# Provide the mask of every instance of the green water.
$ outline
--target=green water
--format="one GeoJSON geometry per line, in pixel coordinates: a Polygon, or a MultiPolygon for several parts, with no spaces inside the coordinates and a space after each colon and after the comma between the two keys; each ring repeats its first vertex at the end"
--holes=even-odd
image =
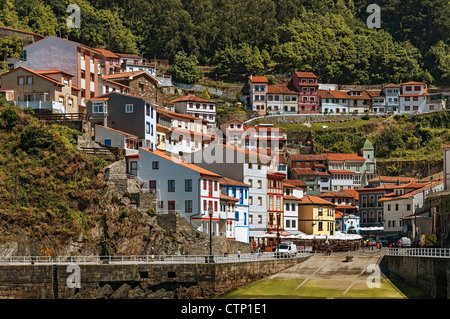
{"type": "Polygon", "coordinates": [[[333,279],[313,280],[305,280],[305,278],[296,278],[294,279],[264,279],[232,290],[223,294],[216,296],[215,299],[314,299],[404,299],[429,298],[424,292],[401,281],[385,279],[381,280],[379,287],[369,288],[364,280],[351,284],[333,279]]]}

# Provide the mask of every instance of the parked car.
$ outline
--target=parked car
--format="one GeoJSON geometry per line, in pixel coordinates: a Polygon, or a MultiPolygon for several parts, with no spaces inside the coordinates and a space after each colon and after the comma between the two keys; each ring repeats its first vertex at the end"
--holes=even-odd
{"type": "Polygon", "coordinates": [[[400,240],[400,243],[401,247],[411,247],[411,239],[406,237],[402,237],[400,240]]]}
{"type": "Polygon", "coordinates": [[[275,254],[277,258],[282,258],[295,257],[297,253],[297,247],[294,243],[290,242],[284,242],[280,243],[280,244],[278,249],[277,249],[275,254]]]}

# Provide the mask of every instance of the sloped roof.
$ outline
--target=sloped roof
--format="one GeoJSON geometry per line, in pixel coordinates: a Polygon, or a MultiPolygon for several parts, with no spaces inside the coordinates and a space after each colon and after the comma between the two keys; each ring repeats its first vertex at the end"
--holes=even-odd
{"type": "Polygon", "coordinates": [[[144,74],[152,79],[156,82],[157,82],[158,84],[159,80],[155,78],[155,77],[145,70],[139,70],[137,71],[123,72],[119,73],[104,75],[101,77],[104,79],[111,79],[115,80],[122,79],[131,79],[135,76],[142,74],[144,74]]]}
{"type": "Polygon", "coordinates": [[[290,161],[324,161],[327,159],[322,155],[318,154],[304,155],[294,154],[289,155],[289,157],[290,161]]]}
{"type": "Polygon", "coordinates": [[[327,160],[332,161],[365,161],[365,158],[356,154],[335,153],[324,153],[322,154],[327,160]]]}
{"type": "MultiPolygon", "coordinates": [[[[206,175],[214,177],[221,178],[222,176],[218,174],[200,167],[196,165],[189,163],[187,163],[164,152],[157,150],[151,150],[147,148],[140,147],[140,149],[142,149],[165,159],[171,161],[175,163],[183,166],[187,168],[195,171],[203,175],[206,175]]],[[[167,173],[170,174],[170,172],[167,173]]]]}
{"type": "Polygon", "coordinates": [[[307,187],[307,185],[304,181],[300,180],[297,180],[291,179],[289,180],[283,180],[286,182],[291,185],[295,186],[296,187],[307,187]]]}
{"type": "Polygon", "coordinates": [[[250,81],[254,83],[268,83],[268,79],[264,76],[249,76],[250,81]]]}
{"type": "Polygon", "coordinates": [[[215,103],[215,102],[198,97],[192,94],[188,94],[188,95],[183,96],[172,100],[169,102],[174,103],[188,101],[204,102],[209,103],[215,103]]]}
{"type": "Polygon", "coordinates": [[[115,58],[119,59],[120,57],[120,56],[111,51],[106,49],[97,48],[95,49],[99,51],[103,54],[102,55],[108,58],[115,58]]]}
{"type": "Polygon", "coordinates": [[[249,187],[251,186],[247,184],[230,178],[223,176],[219,181],[221,185],[225,185],[240,186],[249,187]]]}
{"type": "Polygon", "coordinates": [[[310,72],[297,72],[296,70],[295,74],[300,78],[317,78],[317,77],[314,73],[310,72]]]}
{"type": "Polygon", "coordinates": [[[220,199],[227,200],[236,201],[236,202],[240,200],[238,199],[227,195],[221,194],[220,195],[220,199]]]}
{"type": "Polygon", "coordinates": [[[410,182],[414,182],[418,181],[418,179],[413,177],[397,176],[378,176],[367,181],[370,183],[375,182],[391,183],[395,183],[399,182],[401,183],[410,182]]]}
{"type": "Polygon", "coordinates": [[[121,134],[130,138],[138,139],[138,137],[132,134],[122,131],[110,128],[102,125],[97,124],[94,126],[99,127],[110,131],[121,134]]]}
{"type": "Polygon", "coordinates": [[[3,74],[2,73],[2,77],[13,73],[19,70],[23,70],[33,74],[43,79],[51,82],[54,84],[61,86],[64,84],[56,80],[38,72],[35,70],[30,69],[20,66],[20,67],[13,69],[3,74]]]}
{"type": "Polygon", "coordinates": [[[342,191],[330,191],[316,196],[323,198],[354,198],[354,196],[349,193],[342,191]]]}
{"type": "Polygon", "coordinates": [[[299,199],[299,205],[321,205],[338,206],[334,204],[319,197],[310,195],[307,195],[299,199]]]}
{"type": "Polygon", "coordinates": [[[293,90],[287,85],[289,84],[277,84],[275,85],[269,85],[267,91],[268,94],[294,94],[296,95],[300,93],[298,92],[293,90]]]}

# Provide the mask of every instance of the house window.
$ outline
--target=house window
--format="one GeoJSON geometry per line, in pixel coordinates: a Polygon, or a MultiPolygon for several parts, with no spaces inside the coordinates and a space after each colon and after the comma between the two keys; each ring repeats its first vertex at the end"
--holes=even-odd
{"type": "Polygon", "coordinates": [[[318,230],[321,231],[323,230],[323,223],[322,222],[318,222],[318,230]]]}
{"type": "Polygon", "coordinates": [[[156,191],[156,180],[150,180],[149,183],[149,191],[153,193],[156,191]]]}
{"type": "Polygon", "coordinates": [[[258,197],[258,205],[261,206],[262,206],[262,197],[258,197]]]}
{"type": "Polygon", "coordinates": [[[20,85],[24,85],[24,77],[23,76],[19,76],[17,79],[17,84],[20,85]]]}
{"type": "Polygon", "coordinates": [[[152,164],[152,169],[154,170],[158,170],[159,168],[159,161],[153,161],[152,164]]]}
{"type": "Polygon", "coordinates": [[[125,113],[133,113],[133,104],[125,104],[125,113]]]}
{"type": "Polygon", "coordinates": [[[93,105],[93,113],[105,113],[105,109],[106,109],[103,102],[94,102],[93,105]]]}
{"type": "Polygon", "coordinates": [[[146,133],[149,134],[150,134],[150,122],[146,122],[146,133]]]}
{"type": "Polygon", "coordinates": [[[192,192],[192,179],[186,179],[185,182],[185,191],[188,192],[192,192]]]}
{"type": "Polygon", "coordinates": [[[31,76],[27,76],[27,85],[32,85],[33,83],[33,77],[31,76]]]}
{"type": "Polygon", "coordinates": [[[169,213],[173,213],[175,209],[175,201],[168,201],[168,207],[169,213]]]}
{"type": "Polygon", "coordinates": [[[168,180],[168,192],[175,192],[175,180],[168,180]]]}
{"type": "Polygon", "coordinates": [[[192,213],[193,210],[192,205],[192,200],[185,200],[185,212],[188,213],[192,213]]]}

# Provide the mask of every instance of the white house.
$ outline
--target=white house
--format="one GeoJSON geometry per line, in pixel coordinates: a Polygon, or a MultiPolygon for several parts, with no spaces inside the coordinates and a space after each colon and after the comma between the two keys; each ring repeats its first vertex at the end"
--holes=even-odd
{"type": "Polygon", "coordinates": [[[283,183],[283,188],[284,194],[283,198],[284,206],[284,230],[292,234],[299,234],[298,227],[298,203],[299,199],[303,197],[303,190],[295,186],[284,180],[283,183]]]}
{"type": "Polygon", "coordinates": [[[209,226],[210,218],[209,213],[212,213],[212,231],[213,235],[219,235],[220,208],[220,190],[219,181],[221,176],[210,171],[192,164],[186,163],[159,150],[152,150],[145,148],[139,148],[139,152],[138,156],[131,156],[127,157],[127,172],[136,178],[143,188],[156,193],[158,205],[157,211],[164,214],[177,213],[191,222],[200,231],[209,233],[209,226]]]}
{"type": "Polygon", "coordinates": [[[401,84],[400,105],[400,113],[407,113],[411,114],[416,113],[424,113],[428,112],[426,107],[427,93],[427,88],[425,83],[419,82],[408,82],[401,84]]]}
{"type": "Polygon", "coordinates": [[[229,223],[232,228],[234,234],[233,237],[236,241],[249,242],[249,224],[252,223],[252,217],[249,218],[249,185],[242,182],[237,181],[227,177],[222,177],[220,183],[222,195],[227,196],[233,198],[237,200],[234,204],[234,214],[233,220],[229,219],[229,223]]]}
{"type": "Polygon", "coordinates": [[[215,119],[216,121],[216,102],[197,97],[191,94],[189,95],[183,96],[170,101],[173,105],[174,110],[175,112],[189,115],[206,120],[208,122],[208,126],[212,127],[216,127],[215,119]]]}
{"type": "Polygon", "coordinates": [[[97,124],[94,129],[95,135],[95,141],[104,145],[108,146],[117,147],[125,151],[125,155],[137,154],[138,152],[139,145],[142,141],[136,136],[122,131],[117,130],[97,124]]]}
{"type": "Polygon", "coordinates": [[[249,215],[243,216],[246,220],[239,219],[239,221],[249,226],[250,242],[254,236],[265,234],[267,227],[267,166],[271,157],[245,149],[222,144],[216,140],[202,149],[183,158],[190,162],[221,175],[249,185],[249,215]]]}
{"type": "Polygon", "coordinates": [[[236,239],[236,226],[235,228],[236,218],[235,220],[236,212],[235,205],[239,200],[233,197],[222,194],[220,194],[220,200],[219,233],[220,236],[226,236],[227,239],[236,239]]]}
{"type": "Polygon", "coordinates": [[[404,226],[406,226],[403,222],[403,218],[412,214],[416,211],[423,208],[426,195],[429,191],[439,191],[443,190],[444,186],[443,180],[437,180],[424,183],[414,182],[401,185],[395,187],[393,193],[388,194],[378,200],[379,204],[381,202],[383,206],[384,220],[384,232],[387,234],[406,235],[409,230],[404,226]]]}

